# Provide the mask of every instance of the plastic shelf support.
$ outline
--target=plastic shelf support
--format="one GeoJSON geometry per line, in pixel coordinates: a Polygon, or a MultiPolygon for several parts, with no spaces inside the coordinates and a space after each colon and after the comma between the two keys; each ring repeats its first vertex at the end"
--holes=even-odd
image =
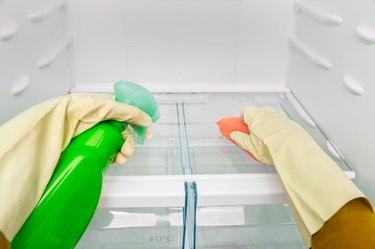
{"type": "Polygon", "coordinates": [[[356,31],[357,36],[362,39],[365,43],[370,44],[375,44],[375,30],[372,28],[365,26],[359,25],[361,26],[357,26],[356,31]]]}
{"type": "Polygon", "coordinates": [[[342,23],[344,19],[340,16],[335,14],[329,13],[312,5],[302,1],[298,0],[294,2],[294,7],[296,12],[299,13],[304,13],[324,24],[331,25],[338,25],[342,23]]]}
{"type": "Polygon", "coordinates": [[[51,65],[55,61],[59,54],[60,54],[67,48],[72,44],[73,40],[73,35],[69,34],[68,33],[63,41],[62,41],[58,44],[52,49],[38,60],[37,64],[37,68],[42,69],[43,69],[51,65]]]}
{"type": "Polygon", "coordinates": [[[17,96],[21,94],[29,85],[31,81],[29,76],[27,75],[29,74],[23,74],[18,77],[11,88],[10,92],[13,96],[17,96]]]}
{"type": "Polygon", "coordinates": [[[66,8],[68,4],[68,1],[66,0],[60,0],[43,9],[31,11],[27,14],[27,18],[32,22],[37,23],[39,23],[45,20],[49,17],[51,16],[58,11],[66,8]]]}
{"type": "Polygon", "coordinates": [[[18,26],[17,23],[13,22],[7,22],[0,25],[0,40],[6,41],[10,39],[16,34],[18,30],[18,26]]]}
{"type": "Polygon", "coordinates": [[[355,95],[361,96],[362,95],[366,92],[365,91],[361,84],[354,78],[348,75],[344,75],[343,80],[344,85],[348,90],[350,92],[355,95]]]}
{"type": "Polygon", "coordinates": [[[298,50],[298,51],[312,63],[318,67],[323,68],[321,69],[329,70],[332,68],[332,64],[329,60],[324,57],[317,54],[317,53],[307,46],[300,41],[295,38],[290,37],[288,40],[288,44],[290,48],[298,50]]]}

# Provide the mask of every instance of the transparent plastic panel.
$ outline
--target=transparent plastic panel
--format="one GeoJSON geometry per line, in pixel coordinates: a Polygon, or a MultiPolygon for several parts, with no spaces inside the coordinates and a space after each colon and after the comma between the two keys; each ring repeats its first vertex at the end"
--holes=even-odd
{"type": "Polygon", "coordinates": [[[183,228],[183,208],[98,208],[89,226],[75,249],[152,249],[156,248],[165,249],[178,249],[182,248],[183,228]]]}
{"type": "Polygon", "coordinates": [[[302,239],[292,217],[291,211],[288,205],[253,205],[251,206],[235,206],[213,207],[202,207],[197,209],[197,249],[256,249],[302,249],[304,248],[302,239]]]}
{"type": "Polygon", "coordinates": [[[251,158],[240,149],[222,136],[216,123],[220,119],[226,117],[239,116],[241,110],[245,105],[250,104],[261,106],[262,105],[270,105],[276,108],[280,109],[280,107],[272,94],[241,94],[235,93],[227,94],[213,93],[211,94],[205,94],[205,98],[199,102],[185,103],[185,118],[191,162],[194,174],[214,174],[263,173],[274,172],[273,167],[263,165],[251,158]]]}
{"type": "Polygon", "coordinates": [[[310,134],[321,147],[344,171],[354,174],[344,161],[319,128],[290,93],[199,93],[195,94],[165,94],[159,101],[161,116],[160,121],[152,126],[153,138],[142,145],[136,145],[135,154],[126,164],[122,165],[115,164],[110,167],[107,173],[108,176],[157,175],[219,174],[271,173],[275,173],[274,167],[262,164],[252,159],[239,148],[222,136],[216,123],[221,118],[238,116],[245,105],[253,105],[258,107],[269,106],[286,113],[290,118],[298,123],[310,134]]]}
{"type": "Polygon", "coordinates": [[[327,139],[316,124],[312,121],[299,104],[294,102],[290,94],[280,93],[214,93],[210,94],[202,94],[206,97],[200,102],[184,102],[185,114],[185,122],[187,134],[190,159],[194,174],[228,174],[251,173],[275,173],[275,169],[271,166],[262,164],[254,160],[239,148],[222,136],[216,123],[220,118],[240,116],[240,113],[244,106],[251,105],[258,107],[269,106],[284,112],[293,120],[300,124],[315,140],[328,155],[345,171],[351,171],[333,147],[328,148],[329,143],[327,139]]]}
{"type": "Polygon", "coordinates": [[[185,182],[185,196],[184,219],[184,226],[185,230],[184,231],[185,237],[183,245],[184,245],[184,248],[189,249],[196,249],[196,222],[197,200],[197,186],[195,182],[185,182]]]}
{"type": "Polygon", "coordinates": [[[152,139],[148,140],[147,139],[143,145],[136,145],[134,156],[129,158],[128,162],[122,165],[118,164],[114,164],[110,166],[106,174],[109,176],[119,176],[124,175],[128,176],[133,175],[176,175],[183,174],[182,162],[181,161],[182,156],[180,139],[176,104],[172,102],[169,103],[159,103],[159,108],[161,115],[161,117],[158,122],[151,127],[152,133],[152,139]]]}

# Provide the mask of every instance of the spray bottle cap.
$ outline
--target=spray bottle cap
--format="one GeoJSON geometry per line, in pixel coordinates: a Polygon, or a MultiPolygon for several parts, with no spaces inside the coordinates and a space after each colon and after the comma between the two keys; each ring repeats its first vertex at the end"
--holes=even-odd
{"type": "MultiPolygon", "coordinates": [[[[134,106],[140,109],[149,115],[154,123],[160,118],[160,114],[157,103],[154,97],[148,90],[141,86],[135,83],[123,81],[119,81],[114,84],[114,88],[116,99],[116,101],[134,106]]],[[[147,128],[138,126],[132,125],[133,130],[133,134],[135,141],[139,144],[143,144],[147,132],[147,128]]]]}

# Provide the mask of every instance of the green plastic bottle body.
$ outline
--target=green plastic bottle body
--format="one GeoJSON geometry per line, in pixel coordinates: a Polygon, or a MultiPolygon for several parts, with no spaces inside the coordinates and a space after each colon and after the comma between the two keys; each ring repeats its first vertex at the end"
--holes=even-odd
{"type": "Polygon", "coordinates": [[[124,128],[123,124],[117,121],[106,121],[100,123],[73,139],[67,148],[63,152],[53,175],[40,201],[12,242],[12,249],[58,249],[73,248],[78,242],[89,223],[97,206],[101,192],[103,177],[105,170],[114,158],[124,142],[121,132],[124,128]]]}
{"type": "MultiPolygon", "coordinates": [[[[129,125],[125,122],[111,121],[106,121],[100,123],[73,139],[61,155],[53,175],[41,199],[25,223],[12,241],[12,249],[71,249],[77,244],[89,223],[97,206],[100,196],[104,172],[119,151],[124,141],[121,131],[129,125]]],[[[155,98],[144,88],[134,83],[120,81],[115,84],[116,101],[135,106],[147,113],[155,123],[159,119],[160,115],[155,98]]],[[[146,134],[146,127],[133,126],[135,141],[142,144],[146,134]]]]}

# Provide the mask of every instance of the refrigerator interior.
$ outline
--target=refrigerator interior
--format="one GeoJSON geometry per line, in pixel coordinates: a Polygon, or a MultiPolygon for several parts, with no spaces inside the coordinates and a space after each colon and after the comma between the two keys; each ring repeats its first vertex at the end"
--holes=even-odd
{"type": "Polygon", "coordinates": [[[142,145],[136,145],[136,155],[123,165],[114,164],[108,169],[98,210],[77,248],[239,248],[304,248],[303,243],[277,177],[274,167],[257,162],[221,135],[216,122],[223,117],[238,116],[238,109],[245,104],[260,106],[270,106],[283,112],[306,129],[321,147],[341,168],[352,179],[356,175],[335,150],[331,144],[290,93],[203,93],[199,94],[156,94],[163,115],[153,129],[153,138],[142,145]],[[196,184],[197,200],[182,188],[186,182],[196,184]],[[190,205],[193,217],[183,212],[189,210],[190,205]],[[188,234],[188,229],[193,229],[192,234],[188,234]]]}
{"type": "Polygon", "coordinates": [[[370,110],[375,104],[373,66],[375,62],[375,2],[371,0],[355,1],[321,0],[76,0],[0,0],[0,125],[34,104],[59,95],[80,92],[113,93],[112,84],[118,80],[127,80],[139,83],[154,93],[158,101],[162,117],[153,127],[154,138],[141,146],[137,145],[135,155],[126,165],[112,165],[107,171],[98,210],[77,248],[195,248],[286,248],[304,248],[274,168],[254,161],[241,150],[220,135],[216,123],[221,117],[238,116],[244,105],[270,106],[282,111],[305,128],[320,146],[363,191],[371,200],[375,201],[374,160],[371,149],[375,147],[375,114],[370,110]]]}

